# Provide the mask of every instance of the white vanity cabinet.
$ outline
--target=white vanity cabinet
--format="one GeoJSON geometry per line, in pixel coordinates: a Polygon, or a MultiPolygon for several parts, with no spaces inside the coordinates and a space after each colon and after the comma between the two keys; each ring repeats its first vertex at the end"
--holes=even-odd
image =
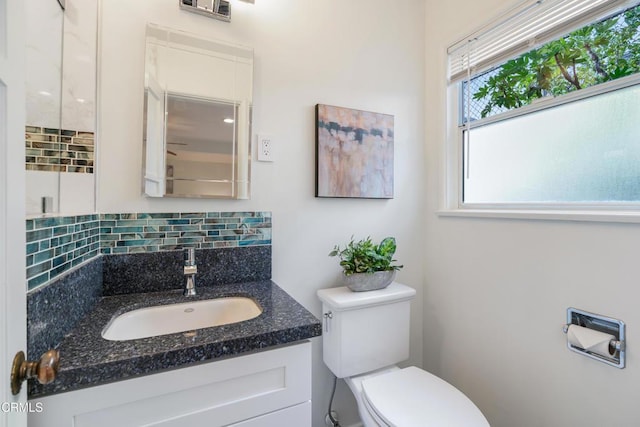
{"type": "Polygon", "coordinates": [[[300,427],[311,426],[311,344],[309,340],[282,347],[248,354],[117,382],[59,394],[32,400],[42,403],[42,412],[29,414],[28,427],[108,427],[151,426],[174,427],[227,426],[254,427],[293,426],[300,427]]]}

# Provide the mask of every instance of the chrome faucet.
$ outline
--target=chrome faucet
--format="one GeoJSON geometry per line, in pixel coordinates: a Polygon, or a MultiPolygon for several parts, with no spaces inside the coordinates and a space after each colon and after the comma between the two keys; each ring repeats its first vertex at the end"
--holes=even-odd
{"type": "Polygon", "coordinates": [[[186,277],[186,282],[185,287],[183,291],[183,296],[196,296],[195,281],[195,276],[197,272],[197,268],[195,256],[195,248],[184,248],[184,268],[183,270],[186,277]]]}

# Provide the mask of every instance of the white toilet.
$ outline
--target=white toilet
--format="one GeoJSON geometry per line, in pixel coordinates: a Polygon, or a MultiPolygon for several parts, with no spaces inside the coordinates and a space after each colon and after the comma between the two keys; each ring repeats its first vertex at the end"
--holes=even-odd
{"type": "Polygon", "coordinates": [[[416,294],[415,290],[407,286],[394,282],[384,289],[365,292],[353,292],[345,287],[318,290],[318,296],[323,304],[323,358],[325,363],[338,378],[344,378],[356,398],[361,418],[365,427],[383,426],[406,427],[489,427],[488,422],[478,408],[461,392],[445,381],[417,367],[399,368],[395,364],[409,358],[410,328],[410,301],[416,294]]]}

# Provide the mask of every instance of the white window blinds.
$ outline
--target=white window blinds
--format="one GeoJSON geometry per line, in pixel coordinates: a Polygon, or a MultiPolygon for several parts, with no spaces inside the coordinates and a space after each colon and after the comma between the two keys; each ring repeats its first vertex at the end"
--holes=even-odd
{"type": "Polygon", "coordinates": [[[448,50],[449,62],[449,82],[455,82],[487,70],[553,39],[557,39],[577,28],[607,17],[638,3],[638,0],[525,0],[495,20],[451,46],[448,50]]]}

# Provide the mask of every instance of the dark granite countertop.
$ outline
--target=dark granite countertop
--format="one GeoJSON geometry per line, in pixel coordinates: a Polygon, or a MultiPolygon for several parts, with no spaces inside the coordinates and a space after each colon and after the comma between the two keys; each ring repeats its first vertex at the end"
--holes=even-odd
{"type": "Polygon", "coordinates": [[[29,397],[34,398],[136,377],[172,368],[187,366],[194,363],[232,356],[319,336],[322,332],[321,322],[273,282],[263,281],[197,288],[198,296],[187,299],[180,290],[131,294],[102,297],[94,310],[85,317],[63,340],[58,348],[60,352],[60,366],[57,379],[52,384],[44,385],[29,381],[29,397]],[[253,298],[264,310],[258,317],[238,323],[160,336],[124,341],[110,341],[102,338],[101,332],[113,317],[128,311],[149,306],[227,297],[242,296],[253,298]]]}

